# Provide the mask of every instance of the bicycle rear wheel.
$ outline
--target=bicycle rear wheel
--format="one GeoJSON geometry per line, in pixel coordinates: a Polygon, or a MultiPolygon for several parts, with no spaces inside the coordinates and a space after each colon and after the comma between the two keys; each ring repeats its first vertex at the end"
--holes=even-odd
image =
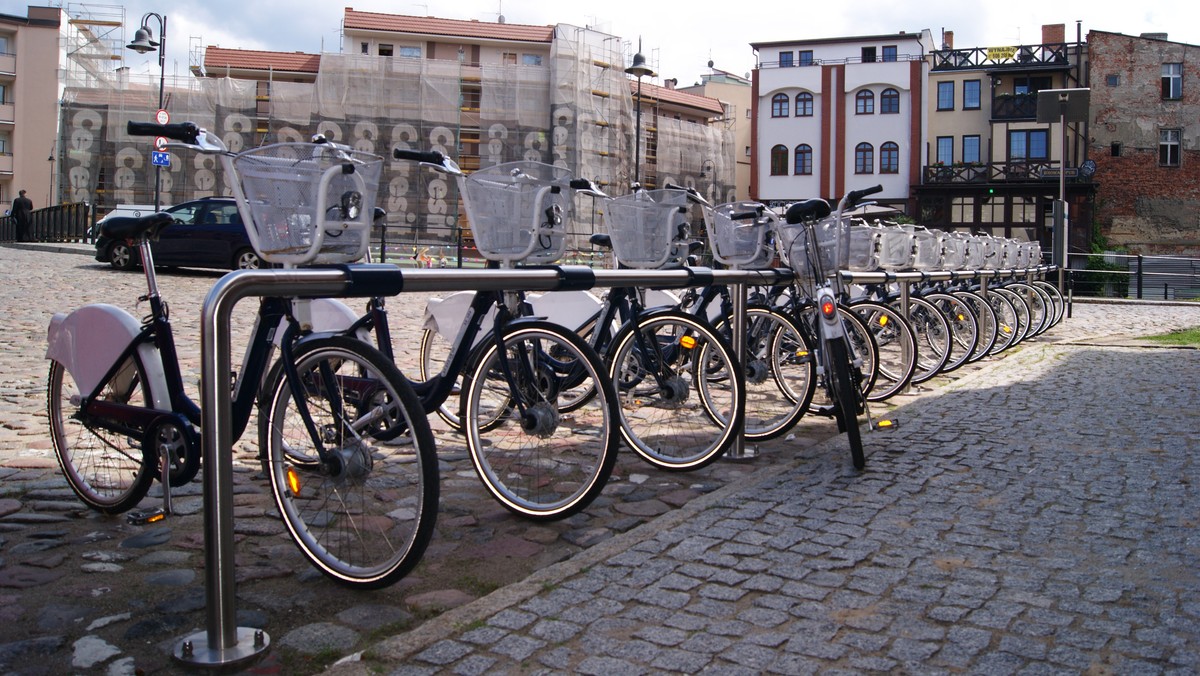
{"type": "Polygon", "coordinates": [[[432,434],[418,398],[396,367],[372,346],[345,336],[326,336],[299,340],[292,352],[300,383],[281,377],[271,384],[262,413],[269,445],[268,470],[275,501],[290,536],[307,559],[324,574],[344,585],[365,589],[384,588],[405,576],[419,561],[434,531],[439,493],[437,460],[432,434]],[[305,423],[297,400],[302,400],[321,439],[315,441],[305,423]],[[395,439],[400,425],[407,429],[412,443],[379,440],[377,436],[395,439]],[[320,458],[317,441],[326,449],[326,458],[320,458]],[[295,462],[294,457],[312,461],[295,462]]]}
{"type": "MultiPolygon", "coordinates": [[[[81,500],[92,509],[107,514],[122,513],[136,506],[146,495],[155,478],[157,458],[146,451],[143,440],[110,430],[80,414],[82,393],[63,365],[51,360],[48,376],[47,407],[51,436],[57,460],[70,487],[81,500]]],[[[139,361],[132,357],[124,362],[99,396],[99,401],[147,407],[151,406],[149,394],[144,388],[144,372],[139,361]]]]}
{"type": "Polygon", "coordinates": [[[706,322],[679,311],[655,311],[638,317],[621,327],[608,354],[609,374],[616,389],[621,423],[621,434],[627,445],[647,462],[661,469],[679,471],[699,469],[714,461],[731,446],[742,429],[745,393],[737,362],[728,345],[706,322]]]}
{"type": "MultiPolygon", "coordinates": [[[[945,316],[934,306],[923,298],[909,297],[909,307],[905,317],[914,334],[918,347],[918,355],[917,364],[910,381],[913,385],[928,381],[940,373],[950,356],[952,345],[949,325],[945,316]]],[[[899,311],[903,311],[898,300],[892,303],[892,307],[899,311]]]]}
{"type": "Polygon", "coordinates": [[[862,320],[876,343],[877,357],[876,362],[877,374],[872,387],[866,391],[868,401],[877,402],[885,400],[897,394],[909,385],[916,369],[919,352],[915,337],[909,324],[897,310],[887,305],[871,301],[856,301],[849,307],[862,320]]]}
{"type": "Polygon", "coordinates": [[[594,351],[573,333],[551,322],[523,320],[506,326],[501,335],[502,351],[494,339],[489,339],[472,373],[464,381],[465,432],[472,461],[486,489],[508,510],[531,519],[548,520],[565,518],[581,511],[601,492],[611,473],[617,453],[615,394],[594,351]],[[566,401],[575,406],[569,411],[563,410],[566,401]]]}

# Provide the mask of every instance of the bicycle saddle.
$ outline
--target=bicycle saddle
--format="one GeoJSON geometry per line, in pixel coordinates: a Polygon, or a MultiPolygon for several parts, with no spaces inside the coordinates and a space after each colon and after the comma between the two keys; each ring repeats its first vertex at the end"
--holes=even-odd
{"type": "Polygon", "coordinates": [[[106,237],[117,240],[138,239],[144,236],[149,239],[156,239],[162,229],[173,222],[173,217],[165,212],[157,212],[145,216],[137,217],[116,217],[106,220],[101,228],[101,234],[106,237]]]}
{"type": "Polygon", "coordinates": [[[788,224],[796,224],[808,220],[823,218],[829,216],[831,212],[830,204],[825,200],[820,198],[810,198],[793,204],[789,206],[786,212],[785,219],[788,224]]]}

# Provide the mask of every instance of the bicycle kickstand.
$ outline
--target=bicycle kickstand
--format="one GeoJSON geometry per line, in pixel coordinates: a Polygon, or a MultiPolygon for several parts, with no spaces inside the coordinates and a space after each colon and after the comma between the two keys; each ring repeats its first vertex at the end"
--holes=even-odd
{"type": "Polygon", "coordinates": [[[169,445],[163,444],[160,449],[160,461],[161,473],[160,482],[163,492],[163,498],[161,507],[154,509],[131,512],[127,518],[128,523],[135,525],[145,525],[161,521],[172,514],[172,501],[170,479],[170,471],[175,461],[175,449],[169,445]]]}

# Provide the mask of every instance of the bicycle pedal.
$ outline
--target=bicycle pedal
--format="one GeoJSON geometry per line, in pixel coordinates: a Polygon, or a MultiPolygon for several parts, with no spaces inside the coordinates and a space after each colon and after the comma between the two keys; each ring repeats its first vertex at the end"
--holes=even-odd
{"type": "Polygon", "coordinates": [[[168,515],[166,511],[158,507],[157,509],[132,512],[127,516],[127,522],[133,525],[146,525],[164,520],[168,515]]]}
{"type": "Polygon", "coordinates": [[[899,428],[899,422],[894,420],[884,419],[874,423],[873,429],[887,431],[899,428]]]}

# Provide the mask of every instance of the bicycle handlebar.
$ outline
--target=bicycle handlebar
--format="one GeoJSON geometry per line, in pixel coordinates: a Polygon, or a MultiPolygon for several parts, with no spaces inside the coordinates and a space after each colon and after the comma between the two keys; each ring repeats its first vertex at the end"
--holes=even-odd
{"type": "Polygon", "coordinates": [[[663,188],[670,190],[678,190],[686,192],[689,200],[695,203],[705,206],[711,206],[710,204],[696,189],[671,183],[665,183],[663,188]]]}
{"type": "Polygon", "coordinates": [[[842,211],[854,208],[862,198],[883,191],[883,185],[876,185],[876,186],[848,192],[843,198],[843,203],[845,207],[841,209],[842,211]]]}
{"type": "Polygon", "coordinates": [[[442,165],[445,159],[444,155],[437,151],[425,151],[393,148],[393,157],[397,159],[413,161],[436,165],[442,165]]]}
{"type": "Polygon", "coordinates": [[[127,124],[127,133],[132,136],[159,136],[193,145],[197,143],[202,131],[194,122],[173,123],[164,125],[146,122],[138,122],[130,120],[127,124]]]}

